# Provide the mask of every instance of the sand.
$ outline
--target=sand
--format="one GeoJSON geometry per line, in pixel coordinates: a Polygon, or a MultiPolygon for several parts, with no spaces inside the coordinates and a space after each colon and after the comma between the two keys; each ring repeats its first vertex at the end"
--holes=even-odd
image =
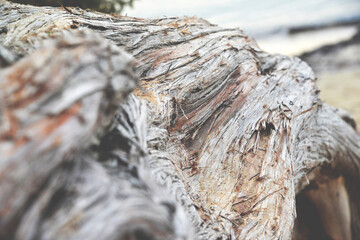
{"type": "Polygon", "coordinates": [[[349,70],[345,70],[332,73],[323,73],[318,75],[318,86],[321,91],[320,96],[322,100],[332,106],[342,108],[346,110],[351,113],[355,120],[359,130],[360,124],[360,67],[359,69],[349,70]]]}

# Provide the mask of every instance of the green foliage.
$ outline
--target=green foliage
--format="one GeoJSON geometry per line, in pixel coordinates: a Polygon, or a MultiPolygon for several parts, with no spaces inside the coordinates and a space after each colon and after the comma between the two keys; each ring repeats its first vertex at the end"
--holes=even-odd
{"type": "Polygon", "coordinates": [[[18,3],[35,5],[38,6],[53,6],[57,7],[62,5],[65,6],[70,6],[79,7],[85,9],[90,8],[88,9],[93,9],[98,11],[107,12],[120,13],[126,5],[133,7],[133,4],[134,0],[10,0],[10,1],[18,3]]]}

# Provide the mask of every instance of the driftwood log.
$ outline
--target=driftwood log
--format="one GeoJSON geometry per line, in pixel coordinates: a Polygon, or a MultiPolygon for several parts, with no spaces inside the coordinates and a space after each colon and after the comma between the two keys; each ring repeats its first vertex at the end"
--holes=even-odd
{"type": "Polygon", "coordinates": [[[239,29],[226,29],[194,17],[143,19],[112,15],[72,8],[70,13],[61,8],[43,7],[16,4],[0,0],[0,7],[0,152],[0,239],[243,239],[360,239],[360,137],[350,116],[344,111],[330,107],[319,99],[316,78],[309,66],[298,58],[269,54],[261,50],[256,43],[239,29]]]}

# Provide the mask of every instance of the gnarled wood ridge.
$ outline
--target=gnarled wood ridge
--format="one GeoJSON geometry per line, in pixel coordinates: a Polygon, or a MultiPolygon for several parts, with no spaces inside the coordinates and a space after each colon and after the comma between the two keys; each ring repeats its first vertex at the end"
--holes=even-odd
{"type": "Polygon", "coordinates": [[[348,114],[327,105],[319,99],[315,76],[307,64],[298,58],[269,54],[261,50],[256,43],[239,29],[226,29],[192,17],[144,19],[105,14],[73,8],[71,14],[60,8],[36,7],[0,1],[0,54],[1,58],[0,83],[0,159],[0,239],[292,239],[305,239],[324,235],[334,239],[360,239],[360,193],[360,138],[348,114]]]}

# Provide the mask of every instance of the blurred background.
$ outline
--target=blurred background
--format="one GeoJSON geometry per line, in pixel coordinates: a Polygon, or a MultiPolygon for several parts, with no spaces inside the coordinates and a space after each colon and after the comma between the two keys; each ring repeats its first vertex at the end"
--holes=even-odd
{"type": "Polygon", "coordinates": [[[239,27],[251,36],[255,38],[261,48],[268,52],[297,56],[308,62],[319,78],[318,85],[321,91],[320,95],[323,100],[333,106],[342,108],[350,112],[356,119],[358,126],[360,126],[360,0],[183,0],[179,1],[159,0],[134,0],[132,3],[133,7],[125,6],[121,14],[138,17],[187,16],[197,16],[224,27],[239,27]]]}

